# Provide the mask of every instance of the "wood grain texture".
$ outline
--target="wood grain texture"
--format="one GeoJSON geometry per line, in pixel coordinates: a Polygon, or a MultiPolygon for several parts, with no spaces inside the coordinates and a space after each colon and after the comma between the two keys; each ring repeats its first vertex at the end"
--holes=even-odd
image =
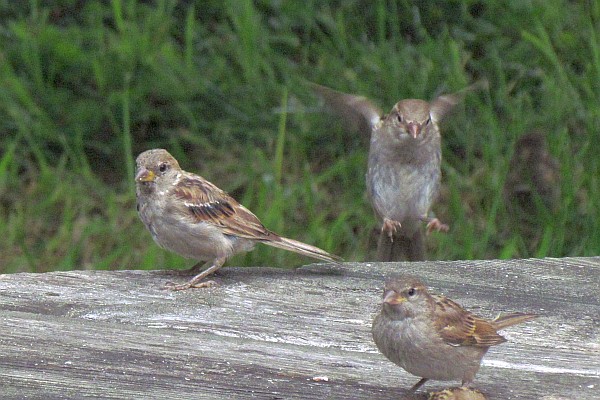
{"type": "MultiPolygon", "coordinates": [[[[405,390],[418,380],[379,355],[370,336],[370,324],[380,301],[384,277],[397,271],[418,275],[433,291],[444,294],[481,316],[492,318],[500,312],[518,311],[540,313],[540,319],[502,331],[508,342],[490,349],[473,384],[490,399],[600,399],[600,257],[532,260],[395,263],[348,263],[338,266],[322,264],[291,270],[256,268],[224,268],[215,278],[219,287],[175,292],[160,290],[167,280],[185,280],[162,271],[86,272],[0,275],[0,399],[55,399],[74,398],[131,399],[251,399],[426,399],[425,390],[411,398],[405,390]]],[[[428,391],[440,390],[458,383],[429,381],[423,388],[428,391]]]]}

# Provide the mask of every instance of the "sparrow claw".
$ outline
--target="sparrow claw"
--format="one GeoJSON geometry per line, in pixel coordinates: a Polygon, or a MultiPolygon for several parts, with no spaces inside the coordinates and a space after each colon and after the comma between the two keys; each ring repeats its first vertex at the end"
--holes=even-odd
{"type": "Polygon", "coordinates": [[[195,284],[191,284],[190,287],[195,288],[209,288],[218,286],[218,285],[215,281],[211,280],[207,281],[201,282],[195,284]]]}
{"type": "Polygon", "coordinates": [[[397,221],[391,220],[387,218],[384,218],[383,224],[381,230],[381,234],[386,234],[389,238],[392,243],[393,241],[393,237],[397,230],[401,228],[401,223],[397,221]]]}
{"type": "Polygon", "coordinates": [[[440,232],[448,232],[450,227],[446,224],[442,223],[439,219],[435,218],[432,218],[427,224],[427,234],[429,234],[435,230],[435,231],[440,232]]]}
{"type": "Polygon", "coordinates": [[[173,282],[167,282],[163,288],[165,290],[177,291],[186,290],[192,288],[208,288],[217,286],[216,282],[211,280],[207,281],[199,282],[194,282],[194,279],[184,284],[176,284],[173,282]]]}

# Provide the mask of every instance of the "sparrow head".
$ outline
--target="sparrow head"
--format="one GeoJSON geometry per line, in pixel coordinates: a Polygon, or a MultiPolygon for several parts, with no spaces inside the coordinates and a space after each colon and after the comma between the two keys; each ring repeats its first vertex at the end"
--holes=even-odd
{"type": "Polygon", "coordinates": [[[414,139],[416,139],[424,134],[432,122],[430,111],[430,104],[425,101],[417,99],[400,100],[394,107],[388,118],[392,118],[391,122],[400,128],[400,136],[409,135],[414,139]]]}
{"type": "Polygon", "coordinates": [[[522,162],[528,165],[533,164],[543,158],[543,154],[547,152],[548,146],[544,134],[538,131],[534,131],[520,137],[515,145],[515,154],[511,163],[516,162],[522,162]]]}
{"type": "Polygon", "coordinates": [[[176,159],[164,149],[152,149],[144,152],[139,155],[136,160],[137,166],[135,180],[137,185],[149,186],[157,183],[163,180],[165,176],[175,175],[181,171],[181,169],[176,159]]]}
{"type": "Polygon", "coordinates": [[[429,305],[431,301],[431,297],[427,292],[426,288],[422,282],[415,278],[410,276],[394,276],[387,280],[384,287],[382,309],[391,319],[399,320],[413,317],[429,309],[429,305]]]}

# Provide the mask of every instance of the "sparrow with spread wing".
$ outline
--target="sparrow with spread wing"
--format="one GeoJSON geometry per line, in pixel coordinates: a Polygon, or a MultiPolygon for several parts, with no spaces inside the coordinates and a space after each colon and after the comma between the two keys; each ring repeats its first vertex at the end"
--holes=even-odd
{"type": "Polygon", "coordinates": [[[425,259],[425,244],[421,222],[427,223],[427,231],[448,231],[449,227],[430,215],[430,210],[438,196],[441,178],[441,138],[438,124],[464,97],[467,92],[486,85],[486,81],[480,81],[456,93],[439,96],[431,102],[415,99],[400,100],[386,116],[366,97],[346,94],[311,82],[311,87],[334,113],[342,117],[347,129],[359,130],[370,136],[370,143],[366,181],[368,195],[376,215],[381,222],[381,232],[378,243],[377,261],[420,260],[425,259]]]}

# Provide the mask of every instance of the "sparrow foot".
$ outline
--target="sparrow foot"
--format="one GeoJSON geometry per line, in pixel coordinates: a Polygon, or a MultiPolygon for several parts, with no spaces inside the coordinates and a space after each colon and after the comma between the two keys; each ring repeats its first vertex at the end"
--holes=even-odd
{"type": "Polygon", "coordinates": [[[427,227],[427,234],[429,234],[434,231],[441,232],[447,232],[449,231],[449,227],[448,225],[443,223],[437,218],[433,218],[428,220],[427,227]]]}
{"type": "Polygon", "coordinates": [[[217,286],[216,282],[211,280],[207,281],[199,282],[194,282],[194,278],[188,282],[183,284],[176,284],[173,282],[167,282],[164,287],[165,290],[175,291],[179,291],[194,288],[208,288],[217,286]]]}
{"type": "Polygon", "coordinates": [[[185,290],[192,288],[201,288],[212,287],[218,285],[213,281],[203,281],[204,278],[217,271],[222,266],[226,259],[226,257],[216,258],[212,263],[208,263],[204,265],[212,265],[202,272],[192,278],[191,280],[184,284],[175,284],[170,282],[165,285],[165,289],[174,291],[185,290]]]}
{"type": "Polygon", "coordinates": [[[383,224],[381,230],[381,234],[386,234],[389,238],[392,243],[393,241],[393,237],[397,230],[401,228],[401,223],[387,218],[384,218],[383,224]]]}

